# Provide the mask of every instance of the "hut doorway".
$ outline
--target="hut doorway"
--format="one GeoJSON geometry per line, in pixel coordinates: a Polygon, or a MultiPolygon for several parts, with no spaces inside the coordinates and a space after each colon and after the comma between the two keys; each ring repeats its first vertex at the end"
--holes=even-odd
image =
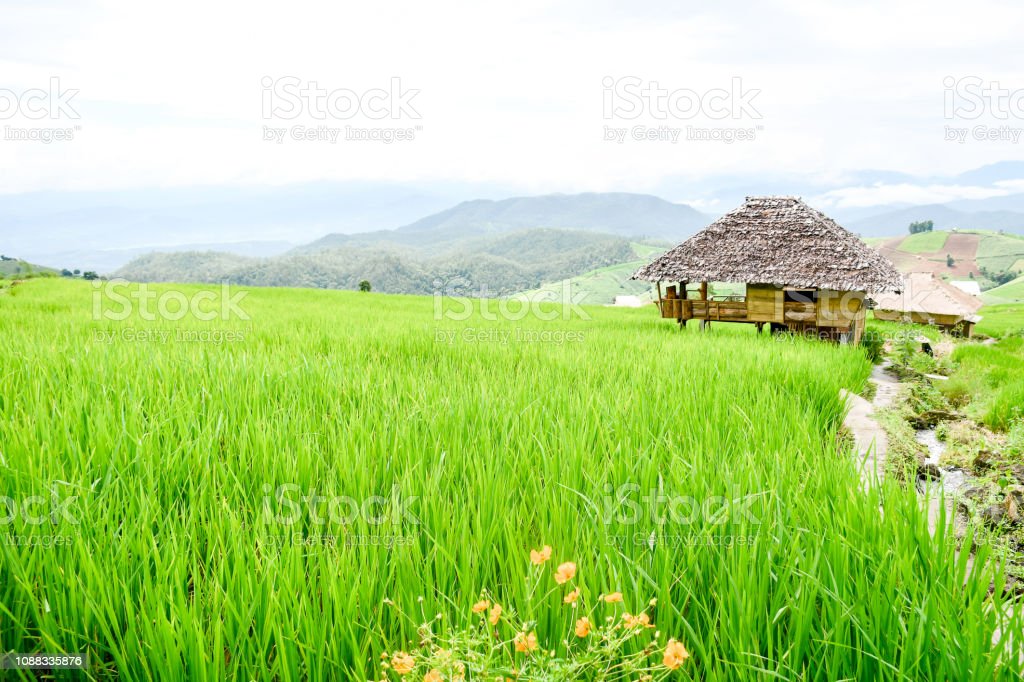
{"type": "Polygon", "coordinates": [[[815,289],[784,289],[784,303],[815,303],[818,299],[818,291],[815,289]]]}

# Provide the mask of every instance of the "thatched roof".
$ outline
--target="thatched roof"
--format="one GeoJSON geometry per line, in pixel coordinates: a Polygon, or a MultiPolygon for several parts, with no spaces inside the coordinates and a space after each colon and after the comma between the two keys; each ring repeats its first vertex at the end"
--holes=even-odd
{"type": "Polygon", "coordinates": [[[853,291],[880,292],[900,289],[903,278],[889,261],[834,221],[796,197],[765,196],[747,198],[742,206],[726,214],[701,231],[636,272],[632,278],[656,281],[763,283],[784,286],[853,291]]]}
{"type": "Polygon", "coordinates": [[[919,272],[906,275],[902,293],[888,293],[876,296],[876,309],[885,311],[908,312],[936,315],[951,315],[974,322],[981,319],[974,314],[983,306],[983,301],[940,279],[928,272],[919,272]]]}

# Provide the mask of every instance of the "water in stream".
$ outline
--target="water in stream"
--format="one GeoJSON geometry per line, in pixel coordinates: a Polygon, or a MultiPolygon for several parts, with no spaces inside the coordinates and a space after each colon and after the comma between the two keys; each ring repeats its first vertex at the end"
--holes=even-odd
{"type": "MultiPolygon", "coordinates": [[[[924,465],[933,464],[938,467],[941,456],[945,451],[946,445],[937,438],[935,429],[918,430],[915,434],[915,439],[927,448],[929,454],[924,460],[924,465]]],[[[941,487],[947,494],[957,492],[967,484],[965,472],[961,469],[953,467],[940,467],[941,479],[940,483],[941,487]]]]}
{"type": "Polygon", "coordinates": [[[967,477],[963,470],[953,467],[939,467],[939,461],[946,447],[937,437],[934,429],[918,430],[914,438],[928,449],[928,455],[924,461],[925,465],[933,464],[939,468],[940,480],[918,480],[918,490],[927,497],[929,528],[933,536],[938,525],[940,509],[944,501],[946,522],[953,524],[958,536],[964,529],[964,524],[956,522],[956,513],[953,499],[956,493],[967,486],[967,477]]]}

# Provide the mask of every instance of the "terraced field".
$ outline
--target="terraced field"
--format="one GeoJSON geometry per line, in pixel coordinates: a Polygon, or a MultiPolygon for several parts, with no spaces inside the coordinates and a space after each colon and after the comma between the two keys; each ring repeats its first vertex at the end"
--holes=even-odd
{"type": "Polygon", "coordinates": [[[0,360],[0,472],[7,512],[0,536],[0,642],[7,651],[86,653],[92,679],[452,679],[457,663],[469,679],[637,679],[1019,679],[1020,654],[1002,634],[1023,631],[1001,588],[1005,575],[981,547],[970,573],[952,536],[930,536],[914,490],[893,482],[865,493],[841,427],[840,388],[860,391],[871,368],[861,350],[717,327],[704,334],[680,330],[648,309],[573,308],[495,309],[497,303],[310,290],[217,290],[171,285],[109,292],[76,280],[33,280],[0,292],[0,331],[8,341],[0,360]],[[182,300],[198,307],[180,315],[182,300]]]}

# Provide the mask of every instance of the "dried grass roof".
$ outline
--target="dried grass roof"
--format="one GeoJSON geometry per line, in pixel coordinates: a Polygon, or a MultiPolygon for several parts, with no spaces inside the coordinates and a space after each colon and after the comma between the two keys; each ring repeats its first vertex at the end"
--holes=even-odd
{"type": "Polygon", "coordinates": [[[742,206],[726,214],[701,231],[636,272],[633,279],[657,281],[763,283],[784,286],[853,291],[879,292],[900,290],[903,278],[888,260],[834,221],[796,197],[763,196],[748,197],[742,206]]]}
{"type": "Polygon", "coordinates": [[[936,315],[950,315],[976,322],[980,318],[974,315],[984,304],[981,300],[938,278],[929,272],[916,272],[906,276],[902,293],[888,293],[876,296],[876,309],[881,310],[901,312],[912,312],[936,315]]]}

